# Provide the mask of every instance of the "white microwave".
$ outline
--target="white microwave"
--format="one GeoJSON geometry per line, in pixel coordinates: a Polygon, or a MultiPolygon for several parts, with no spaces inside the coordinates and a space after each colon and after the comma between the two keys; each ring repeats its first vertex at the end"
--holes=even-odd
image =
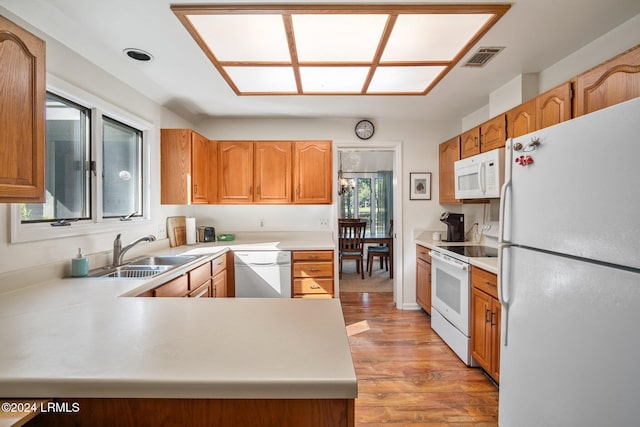
{"type": "Polygon", "coordinates": [[[455,178],[455,199],[468,199],[499,198],[502,185],[504,181],[504,160],[505,148],[501,148],[476,155],[454,162],[455,178]]]}

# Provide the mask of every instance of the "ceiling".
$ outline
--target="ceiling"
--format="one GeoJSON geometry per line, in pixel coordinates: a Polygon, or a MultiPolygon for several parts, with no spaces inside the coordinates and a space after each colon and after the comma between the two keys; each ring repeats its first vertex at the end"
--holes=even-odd
{"type": "MultiPolygon", "coordinates": [[[[153,100],[196,124],[205,117],[309,117],[426,120],[443,120],[463,117],[488,103],[490,93],[522,73],[535,73],[545,69],[634,16],[640,14],[640,0],[513,0],[511,8],[449,73],[426,96],[332,96],[240,96],[236,95],[170,9],[171,4],[230,4],[230,1],[132,0],[0,0],[0,5],[51,36],[153,100]],[[479,46],[505,46],[504,50],[483,68],[469,68],[461,66],[479,46]],[[123,54],[123,50],[132,46],[154,54],[154,61],[147,63],[135,62],[123,54]]],[[[369,0],[365,2],[355,1],[328,1],[315,3],[381,4],[398,2],[369,0]]],[[[294,2],[254,1],[235,1],[236,4],[273,4],[294,2]]],[[[433,0],[429,2],[402,1],[407,4],[447,4],[452,2],[433,0]]],[[[482,4],[491,2],[467,0],[465,4],[482,4]]],[[[297,1],[301,4],[313,2],[297,1]]]]}

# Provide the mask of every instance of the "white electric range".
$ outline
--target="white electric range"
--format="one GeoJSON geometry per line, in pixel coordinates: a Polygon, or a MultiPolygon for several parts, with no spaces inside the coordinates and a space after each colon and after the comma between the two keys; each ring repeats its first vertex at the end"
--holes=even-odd
{"type": "Polygon", "coordinates": [[[478,245],[455,245],[450,243],[443,245],[437,245],[430,253],[432,260],[432,300],[431,327],[468,366],[477,366],[470,353],[470,300],[471,286],[470,275],[471,267],[469,261],[471,257],[497,257],[498,253],[496,248],[478,245]]]}

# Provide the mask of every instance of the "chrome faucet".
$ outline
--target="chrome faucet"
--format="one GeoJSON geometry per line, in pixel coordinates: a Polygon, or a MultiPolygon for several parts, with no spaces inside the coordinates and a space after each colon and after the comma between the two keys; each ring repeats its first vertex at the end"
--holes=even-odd
{"type": "Polygon", "coordinates": [[[121,234],[118,234],[114,241],[113,246],[113,266],[117,267],[122,265],[123,256],[127,251],[137,244],[141,242],[146,241],[151,242],[156,240],[156,237],[153,235],[149,235],[141,237],[135,240],[122,248],[121,238],[121,234]]]}

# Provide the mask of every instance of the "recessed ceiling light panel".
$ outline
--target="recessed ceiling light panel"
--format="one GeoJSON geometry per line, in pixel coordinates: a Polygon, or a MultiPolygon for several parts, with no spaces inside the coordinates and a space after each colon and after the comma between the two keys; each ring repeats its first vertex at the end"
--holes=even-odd
{"type": "Polygon", "coordinates": [[[293,15],[292,20],[299,62],[322,62],[326,61],[337,62],[372,62],[389,15],[378,14],[374,15],[365,15],[349,14],[345,15],[327,14],[323,15],[317,14],[310,14],[306,15],[293,15]]]}
{"type": "Polygon", "coordinates": [[[297,92],[294,74],[292,67],[258,67],[241,66],[237,67],[225,67],[225,71],[234,82],[240,92],[257,93],[289,93],[293,94],[297,92]]]}
{"type": "Polygon", "coordinates": [[[370,67],[300,67],[300,74],[304,93],[335,93],[339,92],[352,93],[361,93],[364,84],[370,67]]]}
{"type": "Polygon", "coordinates": [[[395,67],[380,66],[376,70],[374,75],[368,88],[368,93],[419,93],[424,92],[433,81],[447,67],[441,66],[393,66],[395,67]]]}
{"type": "Polygon", "coordinates": [[[241,15],[192,15],[188,17],[208,47],[214,54],[218,61],[226,62],[233,61],[291,61],[290,53],[281,15],[277,14],[255,15],[243,14],[241,15]]]}
{"type": "Polygon", "coordinates": [[[471,37],[475,34],[485,25],[492,15],[480,14],[445,14],[439,15],[431,14],[429,15],[399,15],[381,59],[383,61],[451,61],[465,46],[471,37]]]}

